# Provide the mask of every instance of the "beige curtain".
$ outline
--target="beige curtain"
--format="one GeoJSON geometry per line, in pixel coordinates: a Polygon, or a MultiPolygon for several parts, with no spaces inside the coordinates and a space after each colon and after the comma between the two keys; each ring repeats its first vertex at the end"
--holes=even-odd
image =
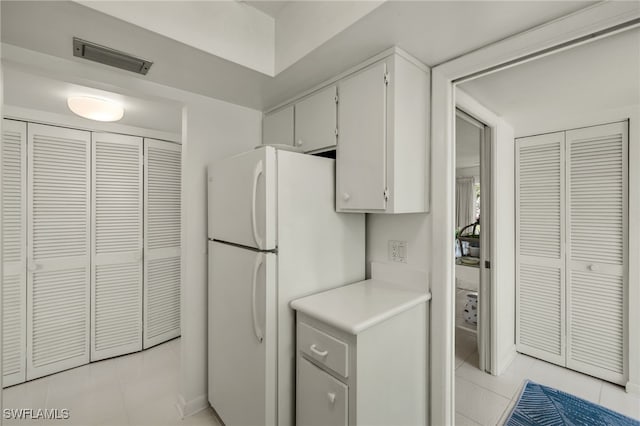
{"type": "Polygon", "coordinates": [[[456,179],[456,228],[459,229],[474,222],[475,220],[475,210],[474,177],[464,177],[456,179]]]}

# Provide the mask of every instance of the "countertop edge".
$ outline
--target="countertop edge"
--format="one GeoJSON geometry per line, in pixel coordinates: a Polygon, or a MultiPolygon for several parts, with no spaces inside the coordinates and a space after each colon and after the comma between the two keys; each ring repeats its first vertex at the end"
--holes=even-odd
{"type": "Polygon", "coordinates": [[[321,313],[314,311],[310,311],[301,306],[296,306],[295,300],[291,302],[290,306],[295,310],[338,329],[353,335],[357,335],[371,327],[427,301],[431,300],[431,292],[426,292],[418,295],[413,299],[397,306],[387,311],[380,315],[373,317],[354,326],[349,326],[345,324],[321,313]]]}

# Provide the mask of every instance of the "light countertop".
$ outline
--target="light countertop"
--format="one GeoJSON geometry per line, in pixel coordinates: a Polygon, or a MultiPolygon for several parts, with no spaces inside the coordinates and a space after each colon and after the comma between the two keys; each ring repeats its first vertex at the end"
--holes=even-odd
{"type": "Polygon", "coordinates": [[[330,290],[295,300],[289,304],[292,308],[309,316],[348,333],[356,335],[374,325],[403,312],[419,304],[431,299],[431,293],[402,288],[395,284],[373,279],[370,279],[330,290]]]}

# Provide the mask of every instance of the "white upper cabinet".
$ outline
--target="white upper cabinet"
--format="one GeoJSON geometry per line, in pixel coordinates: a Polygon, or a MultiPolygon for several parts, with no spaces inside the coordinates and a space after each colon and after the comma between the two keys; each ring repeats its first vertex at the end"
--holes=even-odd
{"type": "Polygon", "coordinates": [[[347,212],[391,213],[415,213],[428,211],[428,165],[427,160],[428,146],[430,85],[428,68],[414,61],[396,53],[339,82],[338,130],[336,207],[338,211],[347,212]]]}
{"type": "Polygon", "coordinates": [[[294,145],[294,106],[292,105],[275,112],[263,115],[263,144],[279,144],[294,145]]]}
{"type": "Polygon", "coordinates": [[[394,213],[424,213],[429,211],[429,167],[430,69],[398,48],[392,48],[310,90],[282,108],[264,115],[263,126],[263,144],[292,144],[307,153],[322,153],[336,147],[336,208],[337,212],[394,213]]]}
{"type": "Polygon", "coordinates": [[[301,148],[306,152],[311,152],[329,148],[335,147],[337,140],[337,90],[335,84],[317,92],[295,104],[295,145],[301,148]]]}
{"type": "Polygon", "coordinates": [[[385,133],[386,111],[386,86],[384,81],[386,72],[386,65],[383,61],[340,82],[339,87],[341,98],[339,113],[340,139],[336,155],[337,161],[337,180],[336,203],[337,209],[341,211],[353,210],[358,211],[368,210],[385,211],[387,204],[385,193],[387,185],[386,169],[386,137],[385,133]]]}

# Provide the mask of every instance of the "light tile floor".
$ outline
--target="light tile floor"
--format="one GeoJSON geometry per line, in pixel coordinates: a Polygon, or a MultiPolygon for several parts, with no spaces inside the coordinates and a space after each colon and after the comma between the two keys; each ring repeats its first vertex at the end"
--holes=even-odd
{"type": "Polygon", "coordinates": [[[70,410],[70,418],[66,420],[4,420],[2,425],[34,425],[133,426],[180,426],[219,425],[212,410],[205,410],[183,420],[180,419],[176,406],[178,391],[180,356],[180,338],[141,352],[93,363],[5,389],[3,393],[3,408],[66,408],[70,410]]]}
{"type": "MultiPolygon", "coordinates": [[[[3,425],[72,425],[95,426],[181,426],[220,425],[211,408],[181,421],[176,407],[181,341],[177,339],[145,351],[87,365],[5,389],[3,408],[68,408],[72,414],[69,420],[46,421],[4,420],[3,425]]],[[[640,397],[625,393],[623,388],[588,376],[519,354],[508,369],[499,377],[483,373],[478,368],[478,356],[474,334],[457,329],[456,338],[456,413],[455,422],[457,426],[502,424],[512,409],[526,378],[554,387],[600,404],[629,416],[640,419],[640,397]]]]}
{"type": "Polygon", "coordinates": [[[455,422],[456,426],[479,425],[502,425],[510,413],[520,394],[525,380],[529,379],[538,383],[550,386],[599,404],[631,417],[640,419],[640,396],[626,393],[622,387],[518,353],[508,369],[501,376],[492,376],[479,370],[478,354],[475,334],[457,328],[456,333],[456,379],[455,383],[456,395],[456,413],[455,422]]]}

